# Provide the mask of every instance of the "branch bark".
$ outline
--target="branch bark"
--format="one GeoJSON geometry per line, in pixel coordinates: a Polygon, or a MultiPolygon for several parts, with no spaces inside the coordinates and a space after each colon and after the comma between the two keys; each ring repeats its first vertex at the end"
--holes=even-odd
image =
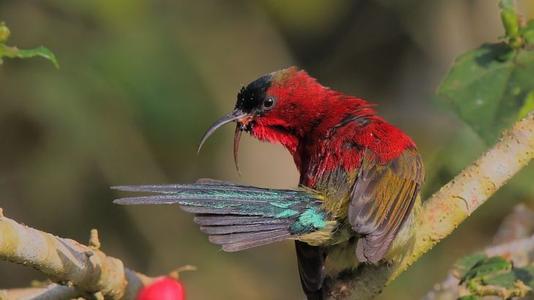
{"type": "Polygon", "coordinates": [[[125,268],[121,260],[107,256],[99,248],[99,243],[96,230],[92,231],[89,247],[73,240],[62,238],[22,225],[11,219],[3,216],[0,208],[0,259],[32,267],[46,275],[53,281],[62,284],[53,284],[46,288],[37,288],[3,291],[0,295],[10,299],[10,295],[33,292],[32,296],[39,296],[39,299],[72,299],[73,295],[85,297],[92,295],[101,296],[107,299],[134,299],[137,292],[141,287],[149,283],[152,279],[144,275],[125,268]]]}
{"type": "Polygon", "coordinates": [[[52,284],[48,286],[41,288],[21,288],[5,290],[0,290],[0,300],[23,299],[53,300],[66,300],[75,299],[80,296],[80,292],[73,287],[60,285],[56,284],[52,284]]]}
{"type": "Polygon", "coordinates": [[[510,130],[505,131],[499,142],[476,161],[465,169],[426,201],[421,211],[417,213],[414,231],[413,245],[399,261],[381,264],[377,266],[366,264],[349,273],[328,281],[326,286],[327,296],[331,299],[370,299],[377,295],[385,286],[403,272],[436,244],[447,236],[511,178],[524,167],[534,158],[534,112],[531,112],[523,119],[518,122],[510,130]]]}

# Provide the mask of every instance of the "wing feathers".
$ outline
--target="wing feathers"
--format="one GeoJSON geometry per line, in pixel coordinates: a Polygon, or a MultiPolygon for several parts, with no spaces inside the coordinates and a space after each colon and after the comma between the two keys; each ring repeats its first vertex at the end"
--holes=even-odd
{"type": "MultiPolygon", "coordinates": [[[[313,211],[313,216],[324,218],[324,214],[320,213],[320,201],[317,194],[310,191],[296,190],[281,190],[244,186],[215,180],[203,179],[194,184],[152,185],[132,186],[118,186],[113,188],[121,191],[156,193],[152,195],[117,199],[114,203],[126,205],[143,204],[178,204],[183,210],[196,214],[195,222],[199,224],[201,230],[209,235],[209,240],[216,244],[222,245],[224,251],[236,251],[250,248],[297,236],[320,228],[311,227],[307,218],[300,219],[301,213],[307,216],[313,211]],[[293,228],[302,229],[296,232],[293,228]]],[[[325,222],[316,222],[311,225],[318,226],[325,222]]]]}
{"type": "Polygon", "coordinates": [[[372,155],[368,153],[364,156],[361,169],[351,195],[352,199],[349,208],[349,219],[354,231],[361,234],[362,238],[358,242],[356,249],[358,259],[363,262],[367,261],[375,263],[384,257],[393,240],[410,213],[424,177],[421,160],[415,149],[408,149],[396,159],[385,165],[376,163],[372,155]]]}
{"type": "Polygon", "coordinates": [[[252,232],[267,231],[279,229],[287,229],[289,224],[285,224],[271,224],[263,225],[265,224],[245,225],[241,225],[219,226],[201,226],[200,229],[203,232],[210,235],[220,235],[236,233],[252,232]]]}
{"type": "Polygon", "coordinates": [[[250,239],[250,240],[238,242],[230,243],[222,245],[222,249],[227,252],[234,252],[249,249],[255,247],[266,245],[271,243],[280,241],[285,240],[292,236],[287,232],[271,232],[272,235],[265,237],[259,238],[255,237],[250,239]]]}
{"type": "Polygon", "coordinates": [[[196,224],[208,226],[227,225],[236,225],[259,224],[285,224],[288,222],[287,219],[276,219],[268,218],[268,219],[260,217],[252,216],[228,215],[219,216],[211,215],[203,215],[201,214],[196,216],[194,220],[196,224]]]}

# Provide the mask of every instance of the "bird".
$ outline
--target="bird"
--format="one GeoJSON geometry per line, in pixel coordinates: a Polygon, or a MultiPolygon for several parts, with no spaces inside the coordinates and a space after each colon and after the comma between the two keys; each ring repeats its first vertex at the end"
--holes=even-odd
{"type": "Polygon", "coordinates": [[[421,157],[413,140],[401,130],[377,115],[374,105],[361,98],[350,96],[323,85],[305,71],[294,66],[263,75],[240,89],[234,109],[213,123],[202,137],[199,147],[219,128],[230,123],[236,123],[233,150],[235,164],[237,169],[240,138],[244,131],[260,141],[280,144],[288,150],[300,175],[298,186],[293,189],[278,189],[250,186],[212,179],[202,179],[190,184],[119,186],[113,188],[122,191],[151,194],[126,197],[114,200],[116,204],[128,205],[149,204],[177,204],[185,211],[195,214],[194,220],[209,237],[209,241],[222,247],[223,251],[234,252],[286,240],[294,240],[301,286],[308,299],[324,299],[326,295],[326,279],[334,279],[365,264],[374,264],[392,261],[402,256],[413,241],[413,231],[415,216],[421,205],[419,194],[424,178],[424,170],[421,157]]]}

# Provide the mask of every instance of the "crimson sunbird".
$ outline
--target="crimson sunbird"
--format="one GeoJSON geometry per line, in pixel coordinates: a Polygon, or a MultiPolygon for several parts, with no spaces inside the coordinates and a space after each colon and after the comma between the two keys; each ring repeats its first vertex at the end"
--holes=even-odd
{"type": "Polygon", "coordinates": [[[346,95],[322,85],[304,71],[291,67],[262,76],[240,90],[234,110],[216,121],[207,131],[201,141],[199,148],[214,131],[225,124],[235,122],[234,157],[236,164],[240,138],[243,131],[260,140],[283,145],[290,153],[300,174],[299,187],[293,190],[261,188],[208,179],[202,179],[193,184],[126,186],[114,187],[124,191],[154,193],[147,196],[131,197],[114,200],[119,204],[179,204],[183,210],[196,214],[195,220],[211,242],[222,246],[223,250],[233,252],[288,239],[295,241],[301,285],[309,299],[323,299],[325,277],[334,277],[363,263],[375,263],[397,257],[411,240],[411,228],[415,207],[421,205],[418,195],[424,176],[422,161],[411,138],[376,114],[372,105],[362,99],[346,95]]]}

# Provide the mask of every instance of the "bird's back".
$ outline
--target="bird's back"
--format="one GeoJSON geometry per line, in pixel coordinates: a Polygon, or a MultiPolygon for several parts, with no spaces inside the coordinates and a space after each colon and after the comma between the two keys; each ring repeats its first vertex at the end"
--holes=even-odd
{"type": "Polygon", "coordinates": [[[296,246],[302,285],[309,298],[322,293],[321,288],[325,276],[334,276],[345,270],[357,267],[359,261],[368,261],[375,262],[383,258],[390,246],[392,241],[409,215],[423,179],[421,160],[411,139],[401,131],[377,117],[346,116],[337,124],[328,124],[328,131],[318,132],[313,140],[322,142],[300,145],[300,184],[316,190],[324,195],[323,207],[331,220],[336,222],[336,226],[328,240],[314,246],[297,242],[296,246]]]}

